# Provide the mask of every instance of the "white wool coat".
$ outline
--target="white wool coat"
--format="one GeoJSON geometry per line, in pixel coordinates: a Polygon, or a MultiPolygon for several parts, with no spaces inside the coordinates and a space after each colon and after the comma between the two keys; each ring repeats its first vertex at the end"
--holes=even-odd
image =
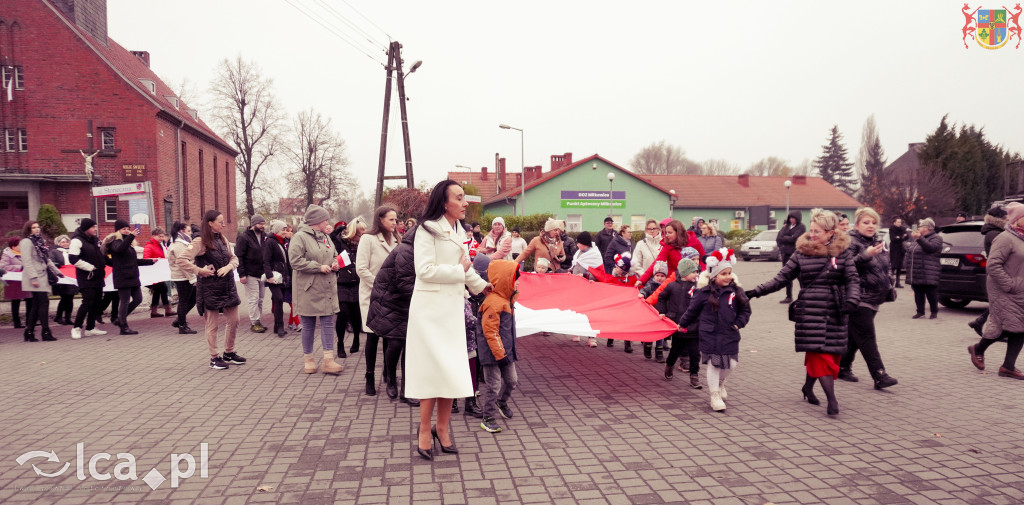
{"type": "Polygon", "coordinates": [[[393,238],[393,242],[389,244],[382,233],[374,234],[362,234],[358,245],[355,262],[356,272],[360,279],[359,288],[359,302],[363,333],[375,333],[366,324],[372,290],[376,276],[388,255],[398,244],[397,240],[393,238]]]}
{"type": "Polygon", "coordinates": [[[416,277],[409,310],[406,344],[406,396],[412,398],[462,398],[472,396],[474,392],[468,362],[465,311],[466,287],[475,294],[484,290],[487,284],[471,267],[467,272],[459,262],[463,255],[468,253],[467,233],[459,226],[453,228],[444,216],[438,220],[424,222],[414,239],[414,258],[416,277]]]}

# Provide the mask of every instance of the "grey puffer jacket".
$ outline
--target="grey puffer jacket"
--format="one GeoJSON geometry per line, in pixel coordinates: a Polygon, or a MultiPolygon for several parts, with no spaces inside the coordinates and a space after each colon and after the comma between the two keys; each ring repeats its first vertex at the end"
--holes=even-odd
{"type": "Polygon", "coordinates": [[[885,302],[887,294],[892,288],[894,281],[890,274],[889,253],[882,252],[874,256],[869,256],[865,250],[881,242],[877,234],[871,237],[867,237],[854,230],[849,232],[851,239],[849,250],[854,260],[860,280],[861,292],[861,303],[877,306],[885,302]]]}
{"type": "Polygon", "coordinates": [[[994,239],[987,263],[987,287],[990,315],[983,329],[983,336],[988,339],[999,338],[1003,332],[1024,332],[1024,269],[1024,240],[1009,231],[1004,231],[994,239]]]}
{"type": "Polygon", "coordinates": [[[934,232],[927,235],[919,237],[916,241],[910,243],[906,256],[907,266],[907,275],[906,282],[911,285],[932,286],[938,286],[941,268],[940,257],[943,245],[942,237],[934,232]]]}
{"type": "Polygon", "coordinates": [[[753,296],[763,296],[783,288],[789,282],[799,278],[800,288],[798,299],[794,302],[795,318],[795,351],[800,352],[814,352],[840,354],[846,351],[848,332],[848,317],[842,310],[845,304],[859,304],[861,295],[860,282],[853,256],[848,249],[851,239],[848,234],[838,233],[828,245],[810,241],[806,233],[796,241],[796,251],[775,278],[763,283],[752,291],[753,296]]]}

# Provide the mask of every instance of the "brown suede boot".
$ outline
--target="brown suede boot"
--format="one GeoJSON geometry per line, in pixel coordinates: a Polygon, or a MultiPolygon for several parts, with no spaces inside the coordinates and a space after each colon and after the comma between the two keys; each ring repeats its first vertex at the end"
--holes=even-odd
{"type": "Polygon", "coordinates": [[[177,315],[177,312],[173,310],[171,305],[168,304],[163,306],[165,315],[167,317],[171,317],[177,315]]]}
{"type": "Polygon", "coordinates": [[[323,372],[326,374],[332,374],[337,375],[341,373],[344,368],[335,361],[335,360],[333,351],[324,351],[323,366],[323,372]]]}
{"type": "Polygon", "coordinates": [[[152,306],[151,307],[151,318],[154,318],[165,317],[159,313],[159,307],[155,305],[154,305],[152,306]]]}
{"type": "Polygon", "coordinates": [[[304,373],[308,374],[312,374],[317,372],[317,366],[312,354],[304,354],[304,373]]]}

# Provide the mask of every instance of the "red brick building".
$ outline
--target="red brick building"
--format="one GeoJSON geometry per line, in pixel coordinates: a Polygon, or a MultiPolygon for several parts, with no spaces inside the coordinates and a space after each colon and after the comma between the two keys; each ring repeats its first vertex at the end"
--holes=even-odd
{"type": "Polygon", "coordinates": [[[229,224],[225,233],[233,240],[237,223],[235,195],[235,150],[222,139],[149,68],[150,55],[144,51],[128,51],[107,36],[106,0],[0,0],[0,68],[4,87],[0,91],[0,236],[36,217],[40,204],[53,204],[60,212],[70,231],[78,218],[91,217],[101,224],[101,233],[111,232],[116,218],[142,223],[144,238],[155,225],[166,228],[175,220],[200,223],[206,209],[222,210],[229,224]],[[87,171],[90,160],[94,173],[87,171]]]}

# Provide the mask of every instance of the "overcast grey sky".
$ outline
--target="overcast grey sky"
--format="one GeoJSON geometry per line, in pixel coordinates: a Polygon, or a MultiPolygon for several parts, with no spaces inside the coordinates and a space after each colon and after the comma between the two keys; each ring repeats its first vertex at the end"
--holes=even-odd
{"type": "MultiPolygon", "coordinates": [[[[402,43],[406,64],[423,59],[423,66],[406,80],[415,179],[436,182],[457,165],[492,166],[496,151],[507,157],[509,167],[520,167],[519,132],[498,129],[499,122],[525,129],[525,164],[549,166],[549,155],[572,152],[575,160],[597,153],[628,169],[631,157],[646,144],[663,139],[684,149],[692,160],[723,159],[745,168],[762,157],[778,156],[794,164],[817,156],[831,126],[838,123],[852,158],[856,154],[865,118],[874,114],[890,162],[935,129],[944,113],[954,122],[983,126],[990,140],[1014,152],[1024,151],[1019,92],[1024,75],[1024,47],[1015,50],[1016,40],[999,50],[986,50],[972,40],[962,44],[962,0],[825,2],[821,1],[639,2],[570,1],[452,2],[337,0],[108,0],[109,35],[128,49],[150,51],[153,69],[172,87],[186,77],[205,91],[218,61],[241,54],[275,80],[276,95],[290,114],[313,107],[329,117],[347,144],[352,168],[364,190],[371,191],[376,181],[385,74],[382,66],[305,15],[300,10],[360,42],[363,50],[382,62],[388,35],[402,43]],[[377,49],[334,14],[338,13],[381,43],[377,49]]],[[[396,93],[389,136],[388,173],[403,174],[403,155],[396,93]]],[[[1006,2],[970,3],[971,10],[1016,5],[1006,2]]]]}

